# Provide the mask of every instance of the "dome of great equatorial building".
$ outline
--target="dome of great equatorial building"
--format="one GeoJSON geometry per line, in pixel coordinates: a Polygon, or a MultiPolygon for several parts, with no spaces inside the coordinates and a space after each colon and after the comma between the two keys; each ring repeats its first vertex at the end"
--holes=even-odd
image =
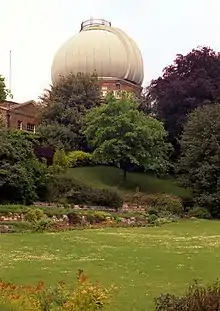
{"type": "Polygon", "coordinates": [[[136,43],[123,31],[117,28],[111,26],[111,23],[104,20],[96,19],[91,19],[82,23],[81,26],[80,32],[73,37],[66,41],[56,53],[53,61],[51,70],[52,82],[54,85],[58,82],[61,76],[66,76],[71,73],[76,75],[78,72],[91,74],[95,72],[99,78],[111,84],[111,81],[119,82],[136,87],[141,87],[144,78],[143,61],[141,53],[136,43]]]}

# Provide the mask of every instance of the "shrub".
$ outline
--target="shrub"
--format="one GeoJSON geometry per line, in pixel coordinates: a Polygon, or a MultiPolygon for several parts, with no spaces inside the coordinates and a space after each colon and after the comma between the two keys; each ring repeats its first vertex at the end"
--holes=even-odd
{"type": "Polygon", "coordinates": [[[158,222],[158,216],[154,214],[150,214],[147,218],[147,219],[150,225],[151,224],[157,224],[158,222]]]}
{"type": "Polygon", "coordinates": [[[102,310],[108,304],[111,292],[99,284],[90,282],[81,269],[79,271],[77,277],[77,283],[75,287],[71,287],[62,282],[58,283],[55,287],[47,287],[43,282],[39,282],[36,286],[21,286],[14,284],[0,282],[0,311],[47,311],[51,310],[73,311],[71,310],[80,311],[93,311],[102,310]]]}
{"type": "Polygon", "coordinates": [[[168,294],[162,295],[155,299],[156,311],[186,311],[184,310],[191,311],[220,311],[220,283],[218,282],[210,285],[204,286],[201,285],[196,282],[191,286],[190,285],[188,289],[184,295],[179,297],[174,295],[168,294]]]}
{"type": "Polygon", "coordinates": [[[32,223],[37,222],[45,218],[45,216],[44,212],[40,209],[29,209],[26,214],[25,217],[26,221],[32,222],[34,222],[32,223]]]}
{"type": "Polygon", "coordinates": [[[76,225],[81,223],[81,218],[79,214],[79,213],[71,211],[71,212],[68,213],[69,224],[70,223],[72,225],[76,225]]]}
{"type": "Polygon", "coordinates": [[[116,210],[120,209],[123,203],[123,201],[121,197],[118,192],[113,190],[107,189],[98,189],[92,188],[85,186],[79,186],[78,189],[72,189],[67,196],[68,201],[69,203],[78,204],[82,204],[94,206],[100,206],[110,208],[115,208],[116,210]]]}
{"type": "Polygon", "coordinates": [[[183,213],[183,209],[182,205],[181,200],[180,198],[175,196],[164,194],[156,194],[152,195],[146,195],[142,198],[142,202],[146,205],[146,211],[148,211],[148,208],[155,208],[158,213],[164,215],[162,214],[170,213],[174,215],[180,215],[183,213]]]}
{"type": "Polygon", "coordinates": [[[158,216],[158,210],[157,209],[153,207],[149,207],[148,209],[147,207],[147,213],[150,215],[154,215],[158,216]]]}
{"type": "Polygon", "coordinates": [[[68,166],[68,159],[66,155],[64,150],[62,149],[57,149],[54,154],[53,159],[53,165],[63,168],[67,168],[68,166]]]}
{"type": "Polygon", "coordinates": [[[38,232],[42,232],[46,231],[51,227],[53,222],[50,220],[52,219],[46,218],[42,219],[41,219],[35,222],[34,221],[33,228],[32,226],[33,231],[38,232]]]}
{"type": "Polygon", "coordinates": [[[62,199],[66,198],[65,197],[72,189],[81,190],[82,186],[71,177],[67,175],[63,174],[56,174],[58,175],[54,175],[53,178],[51,178],[48,184],[48,199],[51,201],[56,201],[62,199]]]}
{"type": "Polygon", "coordinates": [[[72,168],[75,167],[88,166],[93,164],[93,157],[91,153],[87,153],[79,150],[80,151],[74,151],[69,153],[67,158],[68,160],[68,166],[72,168]]]}
{"type": "Polygon", "coordinates": [[[194,217],[202,219],[211,219],[212,217],[210,213],[206,208],[202,207],[194,207],[190,210],[189,210],[188,214],[190,217],[194,217]]]}

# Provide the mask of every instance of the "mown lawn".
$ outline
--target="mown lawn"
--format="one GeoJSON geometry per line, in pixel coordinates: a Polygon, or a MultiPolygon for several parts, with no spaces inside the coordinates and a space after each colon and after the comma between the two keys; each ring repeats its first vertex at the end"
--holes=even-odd
{"type": "Polygon", "coordinates": [[[123,183],[123,171],[117,168],[104,166],[95,166],[93,167],[80,167],[74,168],[69,170],[69,174],[76,179],[92,187],[99,188],[111,188],[119,190],[122,194],[126,193],[135,192],[138,188],[140,192],[147,193],[165,193],[183,197],[191,194],[189,190],[182,187],[178,186],[176,180],[172,179],[173,178],[160,179],[153,175],[148,174],[144,173],[127,173],[127,181],[123,183]]]}
{"type": "Polygon", "coordinates": [[[106,285],[116,284],[118,288],[114,296],[114,302],[111,307],[111,311],[148,310],[153,310],[153,298],[163,292],[182,292],[190,281],[196,277],[204,281],[212,281],[220,276],[220,222],[210,221],[184,221],[157,228],[104,229],[74,231],[62,233],[24,234],[0,235],[0,276],[3,280],[21,283],[32,283],[42,280],[52,284],[59,280],[63,280],[74,283],[76,270],[81,267],[93,280],[97,280],[106,285]]]}

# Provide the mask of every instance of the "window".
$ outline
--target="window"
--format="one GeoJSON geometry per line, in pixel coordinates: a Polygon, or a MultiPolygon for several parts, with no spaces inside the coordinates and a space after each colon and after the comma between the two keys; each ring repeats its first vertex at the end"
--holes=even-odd
{"type": "Polygon", "coordinates": [[[34,132],[35,134],[35,125],[30,123],[27,123],[27,131],[34,132]]]}
{"type": "Polygon", "coordinates": [[[119,90],[120,90],[120,83],[116,83],[116,89],[119,90]]]}
{"type": "Polygon", "coordinates": [[[22,130],[22,121],[18,120],[17,123],[17,129],[22,130]]]}

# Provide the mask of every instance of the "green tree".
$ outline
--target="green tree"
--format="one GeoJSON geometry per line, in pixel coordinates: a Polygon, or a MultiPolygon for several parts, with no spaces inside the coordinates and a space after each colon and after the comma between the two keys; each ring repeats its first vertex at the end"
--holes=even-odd
{"type": "Polygon", "coordinates": [[[193,188],[194,194],[195,202],[201,206],[208,208],[213,217],[220,217],[220,136],[220,104],[214,104],[212,105],[207,105],[201,108],[198,108],[193,112],[189,116],[188,122],[186,123],[181,141],[181,148],[182,152],[178,167],[178,171],[180,175],[180,178],[184,185],[193,188]]]}
{"type": "Polygon", "coordinates": [[[46,91],[42,98],[42,102],[45,106],[42,117],[42,124],[38,127],[38,131],[42,138],[45,144],[58,148],[63,148],[66,150],[74,150],[84,148],[85,141],[81,132],[82,124],[82,118],[85,114],[87,110],[100,104],[100,90],[97,75],[79,74],[75,75],[71,74],[67,77],[63,77],[58,84],[51,86],[51,89],[46,91]]]}
{"type": "Polygon", "coordinates": [[[45,177],[46,179],[46,166],[38,161],[34,153],[33,146],[34,139],[31,134],[28,138],[28,134],[18,131],[10,131],[4,128],[0,130],[0,202],[10,202],[19,203],[17,202],[28,204],[34,201],[42,191],[46,184],[45,177]]]}
{"type": "Polygon", "coordinates": [[[167,157],[169,145],[165,143],[166,133],[162,123],[138,110],[138,105],[135,101],[132,95],[122,94],[121,100],[117,100],[111,95],[106,99],[106,103],[89,111],[85,118],[85,125],[84,133],[88,142],[94,149],[94,158],[99,162],[115,165],[124,171],[124,180],[126,180],[126,173],[130,165],[142,166],[146,170],[151,170],[155,171],[165,169],[167,165],[167,157]]]}
{"type": "Polygon", "coordinates": [[[6,100],[8,96],[12,98],[12,96],[10,90],[9,90],[6,88],[5,79],[1,74],[0,76],[0,101],[4,101],[6,100]]]}

